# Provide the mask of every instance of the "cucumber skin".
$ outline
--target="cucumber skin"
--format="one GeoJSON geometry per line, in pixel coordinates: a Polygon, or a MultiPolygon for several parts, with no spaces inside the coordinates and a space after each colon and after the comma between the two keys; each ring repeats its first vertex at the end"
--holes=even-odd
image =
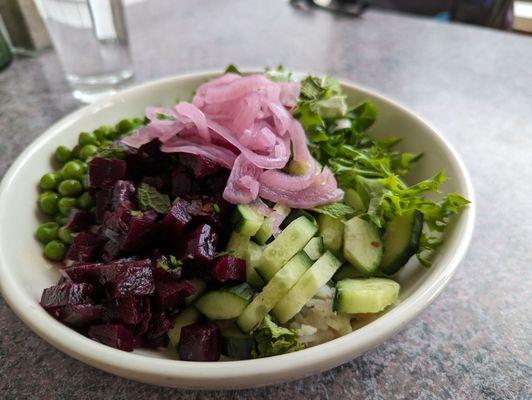
{"type": "MultiPolygon", "coordinates": [[[[413,255],[416,254],[419,248],[419,243],[422,232],[424,219],[424,215],[419,211],[415,209],[414,213],[411,232],[411,235],[409,239],[409,245],[405,249],[400,256],[396,257],[394,261],[387,266],[381,265],[380,270],[387,275],[391,275],[395,273],[404,266],[413,255]]],[[[384,252],[387,250],[384,248],[384,252]]],[[[385,241],[383,239],[383,244],[385,241]]]]}
{"type": "MultiPolygon", "coordinates": [[[[391,279],[385,278],[363,278],[349,279],[349,278],[342,281],[338,281],[336,285],[336,289],[335,294],[333,301],[333,312],[343,312],[341,303],[343,302],[342,298],[343,294],[342,282],[353,280],[359,280],[363,281],[366,280],[381,279],[385,279],[391,282],[391,279]]],[[[363,313],[377,313],[381,311],[387,307],[396,303],[397,299],[392,303],[387,305],[380,310],[370,312],[369,310],[363,313]]],[[[396,283],[398,287],[400,286],[396,283]]],[[[397,292],[399,292],[399,287],[397,292]]]]}
{"type": "MultiPolygon", "coordinates": [[[[275,274],[279,270],[294,256],[300,251],[301,251],[318,230],[317,224],[314,224],[314,221],[309,219],[305,216],[299,217],[300,218],[304,218],[308,221],[310,237],[308,239],[302,246],[295,251],[281,263],[272,260],[273,256],[270,254],[272,247],[277,253],[278,247],[284,247],[279,240],[285,240],[284,235],[288,235],[287,231],[288,227],[287,226],[275,240],[266,246],[262,256],[256,269],[258,273],[265,282],[268,282],[275,274]]],[[[274,259],[278,259],[281,255],[277,255],[274,259]]],[[[297,222],[297,219],[290,223],[297,222]]]]}
{"type": "Polygon", "coordinates": [[[232,217],[233,229],[237,233],[248,236],[253,236],[260,228],[264,220],[264,216],[256,210],[250,206],[246,204],[240,204],[235,209],[232,217]],[[246,214],[250,214],[247,217],[246,214]]]}
{"type": "Polygon", "coordinates": [[[256,346],[256,342],[254,338],[250,336],[248,337],[240,337],[224,336],[224,333],[222,331],[222,354],[230,358],[240,360],[245,359],[249,359],[253,358],[252,353],[256,346]]]}
{"type": "Polygon", "coordinates": [[[344,233],[343,256],[348,262],[358,270],[365,276],[370,276],[378,272],[378,269],[382,261],[383,251],[382,241],[379,234],[377,229],[374,225],[367,221],[359,217],[354,217],[345,223],[344,233]],[[367,224],[368,224],[371,229],[375,229],[376,237],[372,239],[379,244],[377,258],[373,264],[371,265],[369,269],[362,265],[357,265],[357,260],[352,257],[351,250],[346,247],[346,241],[348,238],[347,230],[351,228],[347,227],[352,219],[353,221],[356,218],[367,224]]]}

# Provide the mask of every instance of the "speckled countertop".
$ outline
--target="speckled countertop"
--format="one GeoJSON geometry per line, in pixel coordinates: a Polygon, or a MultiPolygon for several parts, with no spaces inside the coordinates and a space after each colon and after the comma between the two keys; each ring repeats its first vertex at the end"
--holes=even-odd
{"type": "MultiPolygon", "coordinates": [[[[354,361],[317,376],[285,384],[253,390],[222,392],[193,392],[154,387],[112,376],[83,364],[54,349],[24,326],[0,298],[0,399],[77,399],[102,398],[125,399],[192,398],[211,399],[337,399],[360,398],[395,399],[531,399],[532,305],[532,207],[532,38],[467,26],[443,24],[431,20],[371,11],[356,21],[322,12],[301,12],[290,7],[287,1],[234,0],[230,1],[154,0],[147,2],[134,2],[126,8],[137,82],[197,69],[222,68],[231,62],[241,66],[284,65],[291,69],[328,73],[369,86],[407,105],[437,126],[465,159],[476,189],[478,213],[473,243],[457,274],[441,296],[423,314],[393,338],[354,361]]],[[[70,95],[53,51],[34,58],[20,58],[0,75],[0,177],[26,145],[57,120],[80,106],[70,95]]]]}

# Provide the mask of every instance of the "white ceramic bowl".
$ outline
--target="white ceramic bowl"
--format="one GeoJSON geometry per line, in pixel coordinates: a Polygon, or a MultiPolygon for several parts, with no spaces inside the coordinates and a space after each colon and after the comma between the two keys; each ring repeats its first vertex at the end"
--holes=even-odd
{"type": "Polygon", "coordinates": [[[42,249],[33,236],[40,219],[36,210],[37,183],[41,175],[51,169],[51,156],[58,144],[75,145],[79,131],[91,130],[103,124],[113,124],[122,118],[140,116],[148,105],[171,105],[176,97],[189,98],[197,86],[216,73],[200,73],[163,79],[132,88],[85,107],[60,120],[39,137],[21,154],[5,176],[0,189],[0,282],[3,295],[12,309],[32,330],[58,349],[81,361],[111,373],[151,384],[199,389],[255,387],[299,378],[320,372],[349,361],[376,346],[397,332],[422,311],[434,300],[453,275],[469,244],[474,224],[474,193],[466,169],[454,150],[434,129],[410,111],[376,93],[348,83],[343,84],[351,103],[369,99],[376,103],[379,113],[378,121],[373,130],[376,136],[396,136],[404,138],[401,148],[414,152],[425,152],[424,156],[416,168],[414,179],[425,178],[442,169],[452,178],[445,186],[445,191],[456,191],[473,201],[472,205],[454,220],[446,233],[446,240],[431,269],[425,269],[413,261],[396,276],[401,285],[400,302],[375,321],[350,334],[324,344],[298,352],[264,359],[212,363],[177,361],[153,351],[140,350],[130,353],[117,350],[91,340],[63,325],[47,314],[38,304],[43,289],[56,283],[59,275],[53,264],[46,261],[41,255],[42,249]]]}

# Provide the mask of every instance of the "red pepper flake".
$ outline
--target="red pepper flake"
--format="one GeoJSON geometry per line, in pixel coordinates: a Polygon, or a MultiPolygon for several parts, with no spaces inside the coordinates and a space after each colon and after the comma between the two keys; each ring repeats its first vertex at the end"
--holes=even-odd
{"type": "Polygon", "coordinates": [[[379,248],[380,247],[380,243],[378,242],[373,241],[372,243],[371,241],[371,245],[375,248],[379,248]]]}

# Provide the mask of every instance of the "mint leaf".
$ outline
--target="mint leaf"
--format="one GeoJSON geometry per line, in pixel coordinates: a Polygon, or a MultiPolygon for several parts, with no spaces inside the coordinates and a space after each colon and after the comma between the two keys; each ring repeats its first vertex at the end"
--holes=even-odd
{"type": "Polygon", "coordinates": [[[91,158],[102,157],[100,158],[117,159],[124,159],[126,151],[126,147],[117,146],[112,143],[107,143],[101,145],[98,149],[95,154],[93,154],[91,158]]]}
{"type": "Polygon", "coordinates": [[[241,73],[235,65],[231,64],[226,68],[226,69],[224,73],[226,74],[228,73],[232,73],[240,75],[242,75],[241,73]]]}
{"type": "Polygon", "coordinates": [[[355,209],[344,203],[338,202],[335,203],[319,206],[312,209],[312,211],[323,214],[327,215],[334,218],[340,218],[355,213],[355,209]]]}
{"type": "Polygon", "coordinates": [[[293,330],[279,326],[272,321],[270,316],[268,314],[254,333],[257,344],[256,348],[252,352],[253,357],[257,358],[273,356],[297,351],[303,349],[305,346],[301,344],[297,343],[297,333],[293,330]]]}
{"type": "Polygon", "coordinates": [[[292,73],[284,69],[285,68],[281,65],[274,69],[266,68],[265,72],[265,76],[269,78],[271,81],[276,82],[290,82],[293,80],[292,77],[292,73]]]}
{"type": "MultiPolygon", "coordinates": [[[[164,120],[175,121],[175,117],[171,115],[169,115],[162,113],[156,113],[155,118],[159,120],[164,120]]],[[[177,103],[179,102],[178,100],[177,103]]]]}
{"type": "Polygon", "coordinates": [[[168,196],[159,192],[153,187],[145,183],[141,183],[137,189],[137,197],[140,209],[144,211],[148,210],[152,210],[158,212],[156,213],[164,214],[168,212],[171,206],[171,204],[168,196]]]}

